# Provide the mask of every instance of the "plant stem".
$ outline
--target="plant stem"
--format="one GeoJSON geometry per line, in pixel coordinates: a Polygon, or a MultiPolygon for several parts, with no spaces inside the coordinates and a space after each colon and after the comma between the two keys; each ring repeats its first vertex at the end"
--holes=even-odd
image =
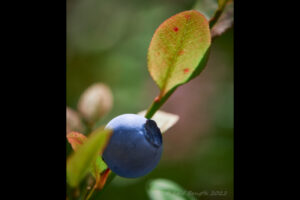
{"type": "Polygon", "coordinates": [[[214,16],[209,22],[210,29],[212,29],[212,28],[219,19],[223,12],[227,4],[228,0],[221,6],[223,7],[218,8],[214,15],[214,16]]]}
{"type": "Polygon", "coordinates": [[[90,191],[88,195],[85,199],[86,200],[88,200],[92,195],[96,188],[95,186],[94,186],[91,191],[90,191]]]}
{"type": "Polygon", "coordinates": [[[145,118],[150,119],[161,106],[162,104],[159,102],[157,102],[154,100],[150,107],[147,111],[146,116],[145,114],[145,118]]]}
{"type": "Polygon", "coordinates": [[[153,118],[152,117],[156,112],[166,101],[170,96],[176,89],[179,86],[174,87],[172,90],[171,90],[165,94],[162,93],[162,92],[156,97],[151,105],[147,111],[145,115],[145,118],[149,119],[153,118]]]}

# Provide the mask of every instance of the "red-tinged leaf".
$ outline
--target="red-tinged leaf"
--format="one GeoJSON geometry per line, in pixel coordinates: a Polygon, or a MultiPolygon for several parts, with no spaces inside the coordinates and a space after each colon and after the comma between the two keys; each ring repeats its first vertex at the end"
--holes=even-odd
{"type": "Polygon", "coordinates": [[[155,32],[151,41],[148,53],[148,67],[150,74],[161,90],[158,101],[162,99],[165,96],[170,95],[168,93],[175,89],[176,87],[185,83],[200,73],[206,64],[206,59],[211,42],[210,30],[208,22],[202,14],[195,10],[190,10],[179,13],[171,17],[161,24],[155,32]]]}
{"type": "Polygon", "coordinates": [[[76,151],[78,148],[79,147],[86,141],[86,136],[78,132],[70,132],[69,134],[68,132],[67,139],[68,141],[71,145],[73,150],[76,151]]]}
{"type": "Polygon", "coordinates": [[[111,171],[108,167],[106,170],[101,173],[100,177],[101,178],[97,180],[95,184],[96,189],[101,190],[105,184],[109,175],[111,171]]]}

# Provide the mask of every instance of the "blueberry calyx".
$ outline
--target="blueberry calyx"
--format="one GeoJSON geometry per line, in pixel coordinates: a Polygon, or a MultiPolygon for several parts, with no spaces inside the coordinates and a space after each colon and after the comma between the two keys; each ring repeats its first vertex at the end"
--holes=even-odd
{"type": "Polygon", "coordinates": [[[157,147],[161,146],[162,142],[162,135],[160,130],[157,126],[156,122],[154,120],[148,119],[145,124],[144,126],[146,131],[145,132],[145,136],[149,143],[150,142],[153,146],[157,147]]]}

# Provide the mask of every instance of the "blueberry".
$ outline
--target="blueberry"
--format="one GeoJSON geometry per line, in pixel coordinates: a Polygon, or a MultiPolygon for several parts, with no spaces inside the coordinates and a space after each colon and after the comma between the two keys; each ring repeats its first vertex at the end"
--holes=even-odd
{"type": "Polygon", "coordinates": [[[107,124],[106,128],[112,129],[113,133],[109,142],[103,153],[102,158],[113,172],[122,177],[130,178],[134,178],[146,175],[154,169],[160,160],[163,148],[161,132],[154,121],[135,114],[123,114],[113,119],[107,124]]]}

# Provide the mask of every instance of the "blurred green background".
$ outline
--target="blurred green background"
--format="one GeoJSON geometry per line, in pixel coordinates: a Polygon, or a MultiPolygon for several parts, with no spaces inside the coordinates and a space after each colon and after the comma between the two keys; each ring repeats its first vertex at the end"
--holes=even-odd
{"type": "MultiPolygon", "coordinates": [[[[114,98],[114,104],[110,113],[97,122],[97,126],[104,125],[112,118],[124,113],[135,113],[148,108],[159,90],[150,76],[147,69],[147,50],[154,32],[161,23],[172,15],[182,11],[192,9],[197,2],[193,0],[96,0],[67,0],[67,106],[76,109],[78,100],[81,94],[87,87],[96,82],[103,82],[111,88],[114,98]]],[[[205,69],[199,76],[188,83],[178,88],[161,109],[181,116],[177,124],[167,131],[163,136],[164,148],[162,159],[156,169],[147,176],[136,179],[115,178],[105,192],[101,195],[101,199],[149,199],[146,192],[147,181],[157,178],[165,178],[176,182],[188,191],[197,192],[227,191],[227,196],[194,196],[199,199],[233,199],[233,30],[231,29],[213,41],[209,61],[205,69]]],[[[71,153],[69,145],[66,153],[71,153]]]]}

